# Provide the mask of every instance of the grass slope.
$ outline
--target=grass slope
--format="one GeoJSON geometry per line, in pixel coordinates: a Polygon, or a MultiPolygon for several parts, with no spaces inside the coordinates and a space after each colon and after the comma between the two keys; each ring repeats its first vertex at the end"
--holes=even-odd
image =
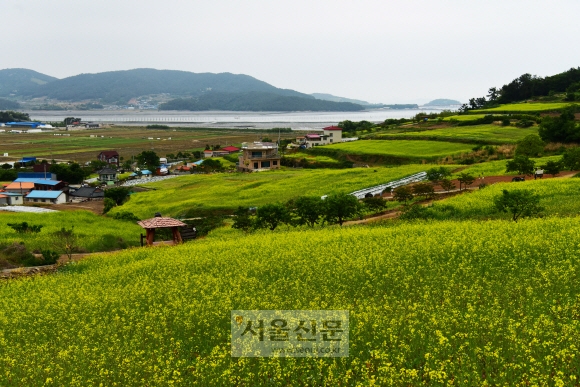
{"type": "Polygon", "coordinates": [[[494,108],[473,110],[469,112],[473,112],[474,114],[487,113],[508,113],[512,112],[517,113],[524,112],[540,112],[558,110],[570,105],[570,103],[515,103],[513,104],[505,104],[494,108]]]}
{"type": "Polygon", "coordinates": [[[0,283],[0,386],[87,385],[157,386],[174,385],[200,386],[217,385],[254,386],[277,385],[299,386],[394,385],[565,385],[579,378],[580,359],[577,355],[580,332],[577,313],[580,309],[580,271],[579,218],[551,218],[518,222],[498,221],[441,222],[369,227],[334,228],[312,231],[265,233],[227,241],[209,239],[173,248],[138,249],[88,259],[70,266],[59,274],[0,283]],[[350,356],[346,358],[231,358],[229,316],[232,309],[345,309],[350,311],[350,356]]]}
{"type": "Polygon", "coordinates": [[[144,230],[133,222],[116,220],[96,215],[90,212],[80,210],[78,211],[65,211],[52,213],[36,214],[16,213],[0,211],[0,244],[7,244],[15,242],[24,242],[28,249],[54,249],[51,244],[52,237],[51,233],[59,230],[63,227],[69,229],[74,226],[74,230],[79,236],[79,246],[88,252],[105,251],[127,246],[137,246],[139,242],[139,234],[144,230]],[[6,224],[11,223],[20,223],[27,222],[32,225],[43,225],[41,232],[37,234],[18,234],[6,224]]]}
{"type": "Polygon", "coordinates": [[[302,195],[322,195],[339,192],[349,192],[395,180],[428,169],[426,165],[408,165],[394,168],[360,168],[333,170],[291,170],[275,171],[247,174],[222,174],[185,176],[145,185],[158,190],[133,194],[128,202],[112,211],[129,211],[141,218],[148,218],[158,211],[167,216],[175,216],[183,213],[192,208],[215,209],[234,209],[238,206],[257,206],[278,201],[283,202],[302,195]]]}
{"type": "Polygon", "coordinates": [[[400,133],[386,133],[379,136],[388,139],[404,138],[408,140],[414,138],[425,140],[459,140],[471,141],[480,143],[485,142],[501,144],[515,143],[530,134],[537,134],[537,127],[524,128],[504,127],[497,125],[490,124],[488,125],[483,125],[456,127],[452,127],[430,130],[412,131],[408,130],[400,133]]]}
{"type": "Polygon", "coordinates": [[[473,145],[444,142],[401,140],[386,141],[376,140],[367,140],[363,141],[359,141],[336,144],[324,146],[324,149],[335,150],[351,154],[393,156],[415,158],[435,158],[465,152],[470,152],[473,145]]]}
{"type": "MultiPolygon", "coordinates": [[[[459,172],[453,175],[454,178],[458,177],[460,173],[469,173],[474,176],[478,177],[483,174],[484,178],[486,176],[519,175],[515,172],[506,172],[506,165],[508,160],[497,160],[483,163],[475,164],[469,166],[463,169],[459,172]]],[[[536,166],[540,166],[544,165],[548,161],[557,161],[561,159],[561,156],[545,156],[547,157],[532,158],[536,166]]]]}

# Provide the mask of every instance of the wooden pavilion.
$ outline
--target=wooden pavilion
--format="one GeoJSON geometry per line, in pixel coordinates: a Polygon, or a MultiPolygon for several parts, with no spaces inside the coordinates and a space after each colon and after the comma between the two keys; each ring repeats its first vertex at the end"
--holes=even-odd
{"type": "MultiPolygon", "coordinates": [[[[179,231],[179,227],[184,227],[188,225],[178,220],[171,218],[166,217],[162,217],[161,214],[157,213],[154,218],[143,220],[136,223],[145,229],[146,229],[146,235],[145,237],[147,246],[152,246],[156,244],[166,244],[169,242],[169,244],[175,244],[182,243],[183,241],[179,231]],[[155,234],[155,230],[158,228],[171,228],[172,232],[172,241],[166,241],[162,242],[154,243],[155,234]]],[[[141,235],[142,246],[143,244],[143,235],[141,235]]]]}

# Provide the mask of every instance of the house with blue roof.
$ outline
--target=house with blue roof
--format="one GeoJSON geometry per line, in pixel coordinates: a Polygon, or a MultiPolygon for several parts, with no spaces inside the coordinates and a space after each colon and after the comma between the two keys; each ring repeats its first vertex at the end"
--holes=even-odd
{"type": "Polygon", "coordinates": [[[25,198],[26,202],[48,203],[55,204],[63,204],[67,202],[66,194],[62,191],[49,191],[33,190],[27,194],[25,198]]]}

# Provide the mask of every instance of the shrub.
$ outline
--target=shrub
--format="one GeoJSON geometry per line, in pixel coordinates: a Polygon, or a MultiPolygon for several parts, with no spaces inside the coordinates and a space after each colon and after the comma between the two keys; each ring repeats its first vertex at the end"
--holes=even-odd
{"type": "Polygon", "coordinates": [[[132,213],[127,211],[122,211],[115,213],[113,216],[114,219],[120,220],[135,221],[135,222],[140,220],[139,218],[132,213]]]}
{"type": "Polygon", "coordinates": [[[7,225],[9,226],[17,232],[20,233],[39,233],[44,225],[30,225],[26,222],[21,222],[23,223],[8,223],[7,225]]]}

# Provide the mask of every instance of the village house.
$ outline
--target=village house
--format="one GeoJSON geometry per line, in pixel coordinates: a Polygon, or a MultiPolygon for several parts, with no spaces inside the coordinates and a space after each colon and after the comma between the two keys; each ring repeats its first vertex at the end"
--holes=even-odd
{"type": "Polygon", "coordinates": [[[297,137],[296,141],[299,145],[303,145],[307,148],[310,148],[314,146],[326,145],[334,143],[338,143],[342,142],[342,128],[335,126],[324,127],[322,133],[308,134],[302,137],[297,137]]]}
{"type": "Polygon", "coordinates": [[[79,188],[73,192],[70,193],[70,197],[81,200],[104,200],[104,191],[99,188],[85,186],[79,188]]]}
{"type": "Polygon", "coordinates": [[[226,146],[226,147],[214,150],[204,150],[203,153],[203,157],[206,158],[223,156],[239,152],[240,150],[241,149],[233,146],[226,146]]]}
{"type": "Polygon", "coordinates": [[[99,175],[98,179],[100,182],[109,183],[109,182],[113,183],[117,181],[117,171],[113,169],[109,168],[105,168],[100,170],[96,173],[99,175]]]}
{"type": "Polygon", "coordinates": [[[266,142],[254,142],[252,143],[242,143],[242,153],[239,157],[239,161],[238,170],[241,171],[250,172],[275,169],[279,169],[281,156],[278,152],[278,146],[276,143],[266,142]]]}
{"type": "Polygon", "coordinates": [[[67,199],[65,193],[61,191],[44,191],[32,190],[25,198],[26,202],[36,202],[57,204],[61,204],[66,203],[67,199]]]}
{"type": "Polygon", "coordinates": [[[34,182],[13,182],[3,187],[5,191],[5,192],[12,193],[16,193],[25,194],[33,190],[34,188],[34,182]]]}
{"type": "Polygon", "coordinates": [[[97,157],[99,161],[105,162],[109,164],[114,165],[118,168],[119,167],[120,159],[118,152],[113,150],[114,151],[103,151],[99,153],[98,157],[97,157]]]}
{"type": "Polygon", "coordinates": [[[24,194],[13,192],[0,192],[0,195],[2,195],[6,197],[6,204],[9,205],[23,205],[24,201],[24,194]]]}

